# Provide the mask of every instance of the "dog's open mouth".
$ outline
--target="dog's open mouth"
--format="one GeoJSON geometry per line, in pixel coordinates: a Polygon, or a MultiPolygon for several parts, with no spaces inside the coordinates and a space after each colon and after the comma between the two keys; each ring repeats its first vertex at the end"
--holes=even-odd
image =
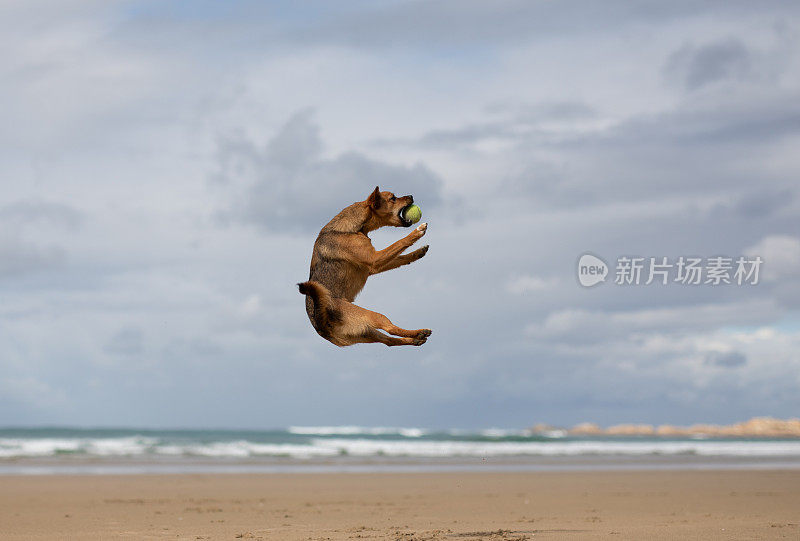
{"type": "Polygon", "coordinates": [[[412,205],[410,204],[401,209],[398,213],[398,216],[403,227],[409,227],[413,225],[413,222],[410,221],[405,218],[405,211],[412,205]]]}

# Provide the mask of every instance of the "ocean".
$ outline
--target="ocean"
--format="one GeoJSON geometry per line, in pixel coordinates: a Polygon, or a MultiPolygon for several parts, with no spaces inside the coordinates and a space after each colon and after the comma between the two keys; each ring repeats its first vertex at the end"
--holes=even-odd
{"type": "Polygon", "coordinates": [[[800,440],[794,439],[626,436],[572,436],[558,429],[542,435],[523,430],[490,429],[474,430],[341,426],[297,427],[269,430],[162,430],[140,429],[24,428],[0,428],[0,474],[81,474],[298,472],[446,471],[475,470],[497,471],[645,469],[800,468],[800,440]]]}

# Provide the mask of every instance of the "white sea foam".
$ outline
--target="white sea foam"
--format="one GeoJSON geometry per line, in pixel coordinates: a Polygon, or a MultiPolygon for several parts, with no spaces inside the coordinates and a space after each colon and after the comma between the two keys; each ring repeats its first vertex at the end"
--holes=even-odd
{"type": "MultiPolygon", "coordinates": [[[[478,432],[481,436],[493,438],[502,438],[520,436],[525,437],[531,435],[531,432],[527,430],[519,430],[495,428],[488,428],[490,429],[485,429],[478,432]]],[[[470,434],[468,431],[466,434],[470,434]]]]}
{"type": "Polygon", "coordinates": [[[339,450],[331,447],[297,444],[272,444],[256,443],[243,440],[227,442],[217,442],[201,445],[192,445],[184,447],[181,453],[169,453],[173,454],[183,454],[193,456],[242,458],[258,456],[283,456],[297,458],[306,458],[332,456],[340,454],[339,450]]]}
{"type": "Polygon", "coordinates": [[[243,439],[205,442],[188,439],[162,439],[139,436],[96,438],[0,438],[0,460],[27,457],[71,456],[76,455],[103,457],[180,456],[215,458],[286,457],[305,459],[332,457],[343,455],[357,457],[396,457],[425,458],[448,457],[573,456],[611,456],[686,455],[732,457],[800,457],[800,440],[668,440],[648,439],[626,440],[578,439],[554,439],[531,441],[498,441],[482,439],[422,439],[418,436],[368,437],[328,437],[328,431],[307,439],[297,438],[292,442],[256,442],[243,439]]]}
{"type": "Polygon", "coordinates": [[[71,453],[78,454],[78,453],[97,456],[128,456],[142,454],[146,452],[156,444],[158,440],[139,436],[111,438],[0,438],[0,458],[27,457],[40,457],[71,453]]]}
{"type": "Polygon", "coordinates": [[[339,454],[359,456],[461,457],[516,456],[569,456],[592,455],[668,455],[691,454],[706,456],[800,456],[800,441],[585,441],[535,441],[531,442],[441,441],[371,440],[361,439],[316,439],[313,445],[337,449],[339,454]]]}
{"type": "Polygon", "coordinates": [[[387,427],[366,427],[351,425],[347,426],[293,426],[288,428],[289,433],[300,435],[315,435],[319,436],[338,435],[398,435],[411,438],[420,437],[429,432],[421,428],[387,427]]]}

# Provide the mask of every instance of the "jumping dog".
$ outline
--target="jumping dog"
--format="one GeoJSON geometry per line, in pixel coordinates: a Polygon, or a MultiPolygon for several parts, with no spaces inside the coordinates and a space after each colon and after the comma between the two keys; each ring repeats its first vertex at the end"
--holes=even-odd
{"type": "Polygon", "coordinates": [[[321,229],[314,245],[308,281],[298,284],[300,293],[306,295],[306,310],[313,327],[319,335],[338,346],[347,346],[357,343],[382,343],[388,346],[424,344],[432,331],[428,329],[406,330],[395,325],[384,315],[352,304],[370,276],[406,265],[423,258],[429,249],[428,245],[407,254],[401,253],[425,235],[428,223],[422,223],[406,236],[382,250],[375,250],[368,233],[384,226],[409,227],[413,224],[403,217],[403,210],[413,203],[413,196],[396,197],[393,193],[379,190],[378,186],[365,200],[346,207],[321,229]]]}

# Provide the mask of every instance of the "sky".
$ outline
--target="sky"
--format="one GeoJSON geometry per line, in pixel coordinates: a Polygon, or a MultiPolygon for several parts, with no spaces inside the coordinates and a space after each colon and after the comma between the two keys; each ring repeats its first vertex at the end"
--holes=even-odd
{"type": "MultiPolygon", "coordinates": [[[[211,2],[207,1],[13,0],[0,6],[0,364],[0,426],[33,425],[252,428],[316,425],[455,427],[524,427],[539,423],[730,423],[758,415],[800,416],[800,6],[795,2],[496,1],[211,2]],[[424,260],[370,279],[356,304],[384,313],[401,327],[434,329],[422,348],[362,345],[338,349],[314,333],[295,284],[307,278],[313,242],[320,228],[343,207],[366,198],[376,185],[401,195],[413,194],[429,226],[424,260]],[[666,258],[673,262],[682,256],[762,258],[758,284],[615,284],[618,257],[666,258]],[[578,284],[576,261],[584,252],[598,256],[610,266],[607,280],[588,289],[578,284]]],[[[379,250],[409,232],[388,227],[370,235],[379,250]]]]}

